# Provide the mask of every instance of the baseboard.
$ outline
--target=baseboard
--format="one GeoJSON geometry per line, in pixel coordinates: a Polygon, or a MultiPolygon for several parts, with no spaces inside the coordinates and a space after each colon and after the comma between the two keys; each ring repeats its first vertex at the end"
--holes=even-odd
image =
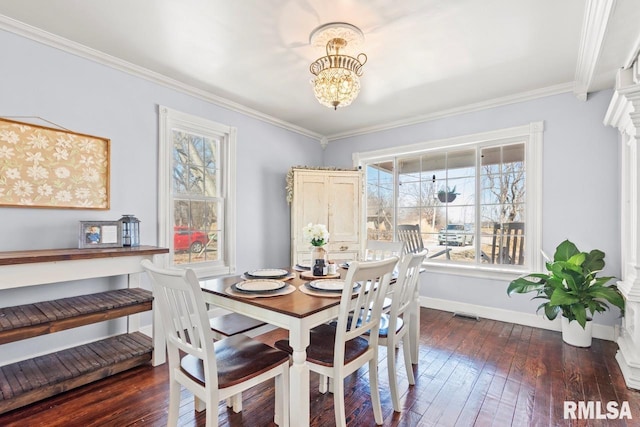
{"type": "MultiPolygon", "coordinates": [[[[421,296],[419,304],[423,307],[446,311],[454,313],[459,312],[477,316],[483,318],[512,323],[527,326],[556,331],[561,331],[561,326],[559,318],[553,321],[548,320],[540,315],[533,314],[471,304],[448,300],[439,299],[421,296]]],[[[615,327],[593,323],[593,338],[615,341],[616,337],[615,327]]]]}
{"type": "MultiPolygon", "coordinates": [[[[561,327],[559,319],[551,321],[539,315],[495,308],[447,300],[426,297],[422,296],[419,303],[423,307],[446,311],[454,313],[459,312],[477,316],[483,318],[561,332],[561,327]]],[[[593,337],[616,342],[616,327],[593,323],[593,337]]],[[[255,336],[269,331],[276,328],[271,325],[266,325],[251,332],[251,336],[255,336]]],[[[229,312],[227,310],[216,308],[209,311],[209,316],[218,316],[229,312]]],[[[152,337],[152,327],[149,325],[140,328],[140,332],[152,337]]]]}

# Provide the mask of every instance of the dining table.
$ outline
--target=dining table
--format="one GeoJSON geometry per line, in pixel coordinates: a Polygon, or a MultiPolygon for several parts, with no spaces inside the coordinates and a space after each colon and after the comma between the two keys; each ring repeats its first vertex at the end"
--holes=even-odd
{"type": "MultiPolygon", "coordinates": [[[[290,370],[290,419],[293,425],[304,427],[309,425],[310,415],[310,373],[306,360],[306,350],[310,341],[310,330],[314,327],[338,318],[340,301],[339,294],[335,295],[319,293],[311,294],[304,284],[317,278],[309,278],[310,272],[306,270],[299,271],[295,268],[287,268],[289,275],[286,279],[290,292],[282,294],[258,296],[241,294],[233,291],[236,285],[248,279],[245,275],[230,276],[200,280],[205,302],[224,309],[251,317],[281,328],[288,330],[290,345],[293,349],[290,370]]],[[[336,276],[346,277],[347,268],[339,268],[336,276]]],[[[410,317],[415,318],[415,309],[410,317]]]]}

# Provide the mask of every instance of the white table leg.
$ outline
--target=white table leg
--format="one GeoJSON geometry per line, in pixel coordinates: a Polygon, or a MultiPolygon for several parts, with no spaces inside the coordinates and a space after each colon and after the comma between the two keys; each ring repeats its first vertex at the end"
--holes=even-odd
{"type": "Polygon", "coordinates": [[[289,339],[293,352],[292,356],[293,362],[290,368],[290,415],[291,425],[296,426],[305,427],[309,426],[310,412],[310,375],[308,366],[306,363],[306,349],[309,343],[309,331],[297,326],[290,328],[289,335],[289,339]]]}

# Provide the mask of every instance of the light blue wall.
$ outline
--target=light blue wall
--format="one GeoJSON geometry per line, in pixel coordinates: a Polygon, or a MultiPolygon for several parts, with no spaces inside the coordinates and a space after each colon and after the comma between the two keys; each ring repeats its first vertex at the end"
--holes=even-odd
{"type": "MultiPolygon", "coordinates": [[[[606,253],[606,274],[620,277],[619,164],[619,147],[617,130],[603,125],[603,119],[612,95],[611,90],[590,94],[587,102],[578,101],[572,94],[564,94],[445,118],[424,123],[330,142],[325,153],[325,165],[352,167],[352,153],[399,146],[523,125],[537,121],[544,121],[542,218],[543,222],[542,245],[545,253],[552,255],[558,243],[567,238],[574,241],[581,250],[600,249],[606,253]]],[[[422,276],[421,295],[441,299],[533,314],[539,302],[530,301],[530,296],[520,295],[509,298],[505,293],[507,282],[427,273],[422,276]]],[[[595,318],[594,322],[610,325],[619,322],[619,313],[615,306],[613,311],[595,318]]]]}
{"type": "MultiPolygon", "coordinates": [[[[157,154],[158,104],[238,128],[237,266],[240,271],[266,265],[285,265],[289,264],[290,230],[289,207],[285,201],[285,177],[289,168],[294,165],[351,167],[352,153],[504,128],[541,120],[545,121],[544,144],[543,249],[550,253],[561,239],[570,238],[582,248],[598,247],[607,253],[607,274],[620,275],[619,226],[618,147],[616,130],[602,126],[602,120],[612,93],[592,94],[588,102],[582,103],[569,94],[550,97],[332,142],[323,153],[317,142],[298,134],[131,75],[7,32],[0,31],[0,117],[33,116],[42,118],[73,131],[111,138],[111,209],[107,211],[0,208],[0,251],[76,247],[78,220],[115,220],[125,213],[132,213],[141,219],[141,239],[143,244],[157,245],[157,154]]],[[[505,294],[506,283],[427,273],[423,279],[421,292],[425,296],[531,313],[535,305],[526,295],[508,299],[505,294]]],[[[95,325],[2,346],[0,364],[36,352],[46,352],[120,329],[123,325],[112,322],[109,326],[95,325]]],[[[108,289],[122,285],[122,278],[110,278],[90,283],[86,281],[33,287],[0,292],[0,307],[108,289]]],[[[607,324],[615,324],[617,312],[595,321],[607,324]]]]}
{"type": "Polygon", "coordinates": [[[134,213],[141,221],[141,240],[143,244],[157,245],[157,184],[158,104],[238,128],[237,151],[238,241],[243,250],[238,252],[238,267],[275,263],[286,265],[288,261],[289,210],[285,200],[285,178],[287,170],[294,165],[321,165],[322,150],[318,142],[301,135],[110,68],[0,30],[3,64],[0,68],[0,117],[29,116],[40,117],[73,131],[111,138],[111,207],[109,211],[0,208],[0,250],[38,249],[77,246],[77,228],[79,220],[115,220],[125,213],[134,213]]]}
{"type": "MultiPolygon", "coordinates": [[[[78,222],[82,220],[117,220],[123,213],[134,213],[141,221],[141,244],[157,245],[157,222],[158,104],[237,128],[237,248],[237,265],[240,272],[266,265],[280,266],[289,264],[290,232],[289,207],[285,200],[286,172],[293,165],[321,165],[323,152],[318,141],[131,75],[41,44],[8,32],[0,31],[0,117],[33,116],[42,118],[72,131],[109,138],[111,142],[111,208],[107,211],[88,210],[0,208],[0,251],[77,247],[78,222]]],[[[0,292],[0,307],[104,290],[122,285],[122,278],[115,277],[91,282],[86,281],[33,287],[0,292]]],[[[3,346],[0,352],[0,363],[45,348],[50,351],[68,340],[80,341],[89,339],[93,333],[112,333],[113,326],[96,325],[3,346]]],[[[41,120],[14,118],[45,125],[41,120]]]]}

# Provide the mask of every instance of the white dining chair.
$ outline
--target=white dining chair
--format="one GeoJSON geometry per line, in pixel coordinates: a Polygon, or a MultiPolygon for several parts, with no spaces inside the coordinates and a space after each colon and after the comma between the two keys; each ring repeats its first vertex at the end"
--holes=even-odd
{"type": "MultiPolygon", "coordinates": [[[[210,317],[209,322],[213,335],[214,340],[219,340],[240,334],[245,334],[266,325],[266,323],[250,317],[237,313],[232,312],[226,314],[210,317]]],[[[242,411],[242,394],[240,393],[227,399],[227,406],[232,408],[235,413],[242,411]]]]}
{"type": "Polygon", "coordinates": [[[408,224],[404,224],[402,225],[398,225],[396,230],[398,239],[404,243],[404,249],[406,253],[416,253],[421,251],[425,249],[423,241],[419,224],[412,225],[408,224]]]}
{"type": "Polygon", "coordinates": [[[368,261],[385,259],[394,256],[400,257],[403,251],[404,243],[402,242],[381,241],[375,240],[367,240],[365,247],[365,260],[368,261]]]}
{"type": "Polygon", "coordinates": [[[409,310],[414,299],[421,266],[427,254],[427,250],[416,253],[407,253],[400,262],[398,277],[396,281],[391,287],[391,305],[390,312],[381,314],[381,322],[379,330],[379,345],[387,347],[387,367],[393,407],[395,412],[401,412],[396,367],[396,349],[401,341],[407,378],[410,385],[415,385],[415,381],[412,368],[411,351],[411,336],[407,334],[409,330],[409,310]]]}
{"type": "Polygon", "coordinates": [[[205,304],[197,277],[191,269],[179,270],[169,270],[158,267],[148,260],[144,260],[141,264],[151,277],[154,299],[154,310],[159,310],[167,346],[169,368],[170,394],[168,426],[176,426],[178,419],[181,385],[195,395],[195,408],[198,412],[206,409],[206,427],[218,426],[218,402],[238,395],[249,388],[274,378],[275,382],[275,401],[274,422],[280,426],[289,426],[289,354],[240,334],[214,342],[213,333],[210,327],[205,304]]]}
{"type": "MultiPolygon", "coordinates": [[[[378,332],[383,299],[387,291],[393,270],[398,260],[397,256],[379,261],[356,261],[351,263],[345,278],[345,285],[341,295],[339,316],[336,324],[321,324],[310,331],[310,343],[306,350],[307,356],[306,360],[310,370],[333,380],[333,393],[336,427],[346,427],[344,382],[344,378],[368,363],[370,391],[375,422],[380,426],[383,422],[378,383],[378,332]],[[352,298],[355,286],[359,288],[356,298],[352,298]],[[372,335],[367,335],[367,331],[372,331],[372,335]]],[[[276,347],[292,353],[288,340],[282,340],[275,343],[276,347]]]]}

